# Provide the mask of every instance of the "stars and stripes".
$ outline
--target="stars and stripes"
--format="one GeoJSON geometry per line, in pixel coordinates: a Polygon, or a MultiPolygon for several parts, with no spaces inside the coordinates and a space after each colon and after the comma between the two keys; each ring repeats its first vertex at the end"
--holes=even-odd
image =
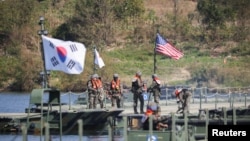
{"type": "Polygon", "coordinates": [[[177,60],[181,58],[181,56],[182,58],[184,54],[178,50],[166,40],[158,33],[157,34],[156,39],[156,43],[155,52],[163,55],[171,57],[173,59],[177,60]]]}

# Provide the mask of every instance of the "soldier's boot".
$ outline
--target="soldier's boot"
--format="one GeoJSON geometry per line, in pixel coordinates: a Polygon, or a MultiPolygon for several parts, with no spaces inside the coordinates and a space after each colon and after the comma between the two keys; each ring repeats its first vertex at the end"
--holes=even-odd
{"type": "Polygon", "coordinates": [[[121,108],[121,107],[120,103],[117,103],[117,108],[121,108]]]}
{"type": "Polygon", "coordinates": [[[93,104],[90,103],[89,105],[89,109],[93,109],[93,104]]]}
{"type": "Polygon", "coordinates": [[[134,105],[134,114],[138,114],[137,109],[136,105],[135,107],[134,105]]]}
{"type": "Polygon", "coordinates": [[[143,114],[144,114],[144,110],[143,109],[144,107],[141,103],[140,108],[140,113],[143,114]]]}
{"type": "Polygon", "coordinates": [[[96,109],[96,104],[93,104],[93,109],[96,109]]]}
{"type": "Polygon", "coordinates": [[[104,105],[102,101],[100,104],[101,109],[102,108],[104,108],[104,105]]]}

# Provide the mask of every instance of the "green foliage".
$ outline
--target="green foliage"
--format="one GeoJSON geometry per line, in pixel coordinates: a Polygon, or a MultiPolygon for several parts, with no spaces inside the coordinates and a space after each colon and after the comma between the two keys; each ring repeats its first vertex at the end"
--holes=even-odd
{"type": "Polygon", "coordinates": [[[105,44],[109,44],[112,42],[113,38],[113,31],[112,27],[113,17],[113,10],[112,12],[113,5],[112,0],[105,1],[101,0],[78,0],[80,1],[76,1],[75,9],[74,13],[75,13],[68,21],[59,27],[55,33],[55,37],[60,37],[66,40],[75,40],[80,42],[84,42],[87,46],[87,47],[93,44],[98,45],[99,45],[104,42],[105,44]]]}
{"type": "Polygon", "coordinates": [[[249,41],[244,41],[240,43],[239,46],[232,49],[231,49],[230,53],[231,52],[236,55],[244,56],[248,56],[250,54],[250,50],[249,45],[250,44],[249,41]]]}
{"type": "Polygon", "coordinates": [[[233,40],[239,41],[242,41],[248,38],[247,35],[249,32],[249,28],[247,28],[249,25],[249,19],[248,21],[249,17],[250,14],[248,9],[250,8],[250,2],[247,0],[241,0],[237,1],[233,0],[199,0],[197,6],[199,13],[203,16],[202,23],[207,26],[206,27],[206,32],[208,39],[206,39],[209,43],[210,39],[212,41],[224,40],[226,39],[231,41],[233,36],[233,40]],[[237,31],[227,31],[229,32],[225,34],[220,30],[226,29],[230,29],[226,27],[231,24],[227,23],[235,24],[234,21],[238,21],[239,23],[235,25],[237,31]],[[230,36],[230,32],[234,32],[235,34],[236,35],[228,37],[229,34],[230,36]]]}
{"type": "Polygon", "coordinates": [[[31,14],[34,9],[34,0],[21,0],[23,1],[17,0],[9,0],[5,1],[1,1],[0,8],[1,9],[0,16],[0,31],[10,31],[14,25],[19,27],[29,22],[31,14]]]}
{"type": "Polygon", "coordinates": [[[229,0],[223,0],[219,1],[215,0],[199,0],[197,6],[198,11],[199,9],[200,14],[204,16],[203,20],[203,24],[204,23],[208,25],[208,28],[213,28],[217,26],[222,26],[224,25],[226,20],[234,18],[232,12],[233,14],[233,10],[232,7],[227,7],[227,1],[229,0]]]}
{"type": "Polygon", "coordinates": [[[32,13],[34,9],[34,0],[27,0],[23,1],[17,0],[10,0],[6,1],[1,1],[0,4],[0,42],[4,44],[0,44],[0,49],[3,49],[5,53],[5,54],[18,55],[18,47],[15,46],[18,41],[14,40],[16,39],[13,40],[13,33],[11,32],[17,32],[16,30],[22,27],[26,24],[29,23],[32,13]]]}
{"type": "Polygon", "coordinates": [[[124,20],[131,17],[138,17],[142,15],[144,11],[143,0],[128,0],[124,1],[109,0],[105,1],[101,0],[80,0],[76,2],[74,14],[70,19],[56,29],[53,36],[66,40],[75,40],[80,42],[84,42],[87,46],[87,47],[94,44],[98,46],[104,44],[109,45],[114,42],[115,38],[114,34],[115,30],[113,26],[117,19],[124,20]]]}
{"type": "Polygon", "coordinates": [[[0,59],[0,66],[4,66],[5,67],[1,67],[0,72],[1,73],[0,78],[0,86],[6,86],[11,87],[13,83],[15,80],[14,78],[13,80],[13,75],[16,76],[17,76],[17,72],[18,73],[21,71],[17,69],[19,65],[19,59],[13,57],[9,57],[1,56],[0,59]],[[12,67],[7,67],[10,66],[12,67]]]}
{"type": "Polygon", "coordinates": [[[131,17],[139,17],[144,13],[145,9],[144,10],[143,0],[120,0],[116,1],[113,2],[115,2],[114,9],[116,17],[123,20],[131,17]]]}
{"type": "Polygon", "coordinates": [[[161,11],[161,18],[158,11],[145,7],[143,0],[68,0],[53,1],[45,0],[41,1],[31,0],[6,0],[0,2],[0,63],[1,67],[0,86],[5,88],[9,86],[13,90],[24,91],[28,91],[36,87],[40,87],[39,81],[39,73],[42,69],[42,58],[40,55],[39,37],[36,32],[41,28],[37,24],[39,16],[45,16],[46,21],[45,25],[51,36],[59,39],[76,41],[84,43],[87,48],[84,73],[77,76],[67,75],[61,72],[51,72],[51,85],[65,91],[69,90],[83,90],[88,79],[89,75],[93,73],[93,55],[92,48],[94,45],[99,49],[106,66],[101,69],[97,69],[97,73],[103,78],[104,82],[109,82],[113,73],[118,73],[123,79],[124,83],[130,84],[131,79],[136,71],[141,70],[145,79],[150,80],[150,77],[154,70],[154,47],[155,33],[157,29],[171,42],[179,49],[184,52],[184,57],[177,61],[172,60],[168,57],[156,55],[156,72],[167,84],[193,84],[201,80],[205,82],[207,86],[217,85],[234,86],[243,86],[249,83],[248,73],[245,68],[249,68],[249,16],[250,0],[223,0],[219,1],[213,0],[199,0],[197,8],[199,12],[195,16],[199,18],[202,14],[203,22],[201,23],[194,18],[187,19],[180,14],[184,13],[190,15],[184,11],[174,13],[167,11],[161,11]],[[223,57],[228,55],[237,56],[237,60],[229,57],[227,63],[223,63],[223,57]],[[185,77],[182,72],[187,70],[191,77],[180,79],[177,78],[185,77]]]}

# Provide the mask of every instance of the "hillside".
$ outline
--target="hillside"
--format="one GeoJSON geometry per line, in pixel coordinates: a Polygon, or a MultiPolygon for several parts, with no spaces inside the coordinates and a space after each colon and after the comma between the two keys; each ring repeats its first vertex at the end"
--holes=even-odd
{"type": "Polygon", "coordinates": [[[215,87],[222,87],[220,86],[233,87],[246,86],[250,83],[249,68],[250,67],[249,58],[250,51],[249,44],[250,14],[248,9],[250,8],[250,2],[242,0],[241,3],[231,0],[227,0],[217,1],[213,3],[209,0],[200,1],[194,0],[111,0],[104,1],[92,0],[58,0],[54,1],[46,0],[28,0],[21,2],[17,0],[10,0],[6,1],[2,1],[0,7],[0,40],[2,43],[0,46],[1,55],[0,53],[0,89],[15,91],[29,91],[37,87],[41,87],[42,78],[39,73],[43,70],[43,63],[40,43],[41,39],[37,33],[42,27],[38,24],[40,15],[45,18],[45,29],[49,32],[48,36],[60,39],[81,42],[86,46],[87,50],[84,72],[79,75],[70,75],[57,71],[52,71],[50,75],[50,85],[62,90],[82,91],[86,87],[86,83],[90,75],[94,73],[93,58],[93,47],[97,48],[105,63],[105,68],[95,70],[103,79],[105,83],[111,81],[113,73],[118,73],[125,85],[129,86],[132,78],[136,71],[140,70],[143,75],[143,79],[150,83],[152,74],[154,73],[154,59],[155,35],[157,31],[178,49],[184,53],[184,57],[179,60],[174,60],[162,55],[156,55],[156,72],[160,77],[164,85],[181,85],[215,87]]]}

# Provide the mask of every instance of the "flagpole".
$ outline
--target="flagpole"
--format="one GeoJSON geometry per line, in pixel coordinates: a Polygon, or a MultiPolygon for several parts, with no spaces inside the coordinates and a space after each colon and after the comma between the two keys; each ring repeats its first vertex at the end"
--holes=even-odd
{"type": "Polygon", "coordinates": [[[42,74],[43,83],[42,81],[43,85],[43,88],[48,88],[47,81],[47,74],[48,76],[45,64],[44,53],[43,46],[42,35],[46,35],[49,33],[47,32],[49,31],[45,30],[44,25],[44,17],[41,16],[39,20],[39,24],[41,27],[42,28],[38,31],[38,35],[40,35],[41,41],[40,43],[42,56],[43,64],[43,73],[40,73],[41,76],[42,74]]]}
{"type": "Polygon", "coordinates": [[[155,44],[154,51],[154,75],[156,72],[156,53],[155,48],[156,50],[156,46],[155,44]]]}
{"type": "MultiPolygon", "coordinates": [[[[154,54],[154,75],[156,72],[156,42],[157,36],[155,40],[154,54]]],[[[157,28],[157,33],[158,35],[158,31],[159,31],[157,28]]]]}
{"type": "Polygon", "coordinates": [[[96,53],[95,55],[96,46],[94,44],[93,49],[94,47],[93,51],[93,55],[94,53],[93,58],[93,74],[97,73],[96,72],[96,67],[95,63],[96,53]]]}

